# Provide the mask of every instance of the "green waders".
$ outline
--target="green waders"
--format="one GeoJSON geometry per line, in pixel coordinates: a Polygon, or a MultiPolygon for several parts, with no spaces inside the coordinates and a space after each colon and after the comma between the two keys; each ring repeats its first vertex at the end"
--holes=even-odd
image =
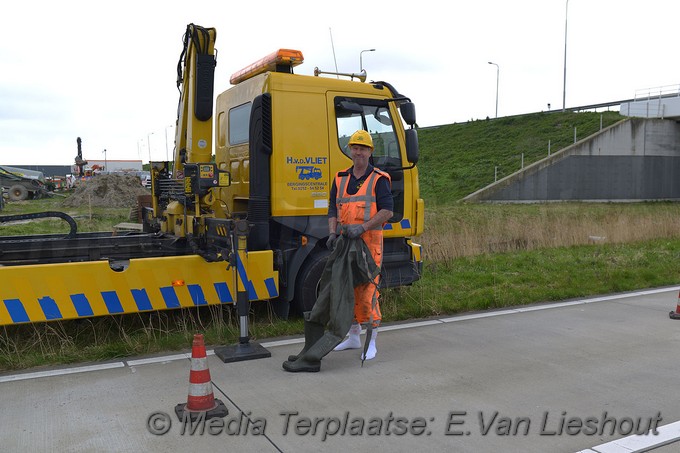
{"type": "Polygon", "coordinates": [[[284,370],[291,372],[319,372],[321,359],[340,343],[349,329],[354,315],[354,287],[372,280],[377,276],[380,270],[375,263],[365,242],[361,238],[351,239],[339,236],[335,250],[331,254],[321,276],[319,294],[312,310],[305,313],[305,346],[298,355],[289,357],[283,364],[284,370]]]}

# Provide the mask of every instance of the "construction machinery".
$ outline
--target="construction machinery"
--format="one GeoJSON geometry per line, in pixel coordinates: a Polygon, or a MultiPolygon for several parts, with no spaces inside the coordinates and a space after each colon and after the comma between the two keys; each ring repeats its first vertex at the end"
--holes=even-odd
{"type": "Polygon", "coordinates": [[[89,163],[83,159],[82,148],[82,141],[80,137],[77,137],[77,154],[75,158],[75,167],[78,169],[77,174],[78,177],[84,176],[84,166],[89,163]]]}
{"type": "Polygon", "coordinates": [[[370,131],[374,143],[373,164],[391,175],[395,214],[384,228],[382,287],[408,285],[419,279],[422,269],[422,247],[411,239],[421,234],[424,226],[424,201],[420,198],[417,173],[418,145],[414,104],[387,82],[366,82],[366,71],[356,74],[316,71],[314,76],[295,74],[292,69],[303,62],[302,52],[283,48],[231,75],[232,87],[219,95],[214,108],[215,29],[188,24],[178,65],[177,84],[180,93],[173,162],[151,162],[152,205],[143,211],[143,231],[117,235],[110,233],[78,233],[74,222],[68,234],[0,238],[0,325],[76,318],[262,300],[269,300],[277,314],[286,318],[290,307],[298,311],[309,310],[315,301],[319,279],[329,253],[326,248],[328,199],[334,174],[353,165],[346,145],[351,134],[360,128],[370,131]]]}
{"type": "Polygon", "coordinates": [[[10,201],[21,201],[29,199],[38,199],[49,195],[46,185],[46,180],[42,172],[13,167],[4,166],[0,166],[0,189],[7,192],[10,201]]]}

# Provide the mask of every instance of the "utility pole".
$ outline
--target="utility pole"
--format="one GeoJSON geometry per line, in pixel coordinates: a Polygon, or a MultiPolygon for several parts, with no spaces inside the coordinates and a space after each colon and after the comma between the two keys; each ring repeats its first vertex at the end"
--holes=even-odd
{"type": "Polygon", "coordinates": [[[498,99],[499,79],[499,65],[490,61],[489,60],[488,64],[497,66],[497,77],[496,96],[496,109],[495,116],[497,119],[498,111],[498,99]]]}
{"type": "Polygon", "coordinates": [[[149,166],[151,163],[151,154],[150,139],[150,135],[151,135],[155,134],[152,132],[148,134],[147,135],[147,142],[149,157],[149,166]]]}
{"type": "Polygon", "coordinates": [[[566,109],[566,73],[567,51],[567,34],[568,4],[568,0],[566,0],[565,17],[565,28],[564,51],[564,64],[563,87],[563,107],[562,111],[564,112],[566,109]]]}

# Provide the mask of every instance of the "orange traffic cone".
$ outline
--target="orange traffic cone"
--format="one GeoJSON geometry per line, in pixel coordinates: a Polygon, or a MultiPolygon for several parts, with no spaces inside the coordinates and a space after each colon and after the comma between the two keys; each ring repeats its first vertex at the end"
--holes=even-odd
{"type": "Polygon", "coordinates": [[[678,301],[678,302],[676,306],[676,310],[669,313],[669,317],[672,319],[680,319],[680,294],[679,292],[678,301]]]}
{"type": "Polygon", "coordinates": [[[185,413],[193,420],[198,417],[201,413],[205,413],[205,419],[217,417],[225,417],[228,413],[228,409],[221,400],[215,399],[212,387],[210,372],[208,367],[207,358],[203,335],[195,333],[193,342],[192,351],[189,394],[188,394],[187,403],[180,403],[175,407],[175,411],[180,421],[184,419],[185,413]]]}

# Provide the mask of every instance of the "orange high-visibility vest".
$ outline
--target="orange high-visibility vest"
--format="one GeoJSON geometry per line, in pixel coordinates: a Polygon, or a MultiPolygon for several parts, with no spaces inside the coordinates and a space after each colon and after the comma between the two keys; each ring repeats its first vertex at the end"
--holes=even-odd
{"type": "MultiPolygon", "coordinates": [[[[335,182],[337,191],[336,202],[338,214],[338,221],[341,225],[362,224],[366,222],[378,212],[376,198],[376,185],[379,177],[386,177],[391,184],[390,174],[375,168],[358,189],[356,194],[350,195],[347,191],[350,179],[351,168],[336,175],[335,182]]],[[[355,317],[357,322],[362,323],[369,322],[372,313],[373,323],[377,324],[382,319],[377,299],[378,295],[373,284],[369,283],[355,287],[355,317]],[[375,306],[371,303],[375,292],[376,302],[375,306]]],[[[382,263],[383,243],[383,225],[379,225],[364,232],[361,236],[369,249],[376,264],[380,267],[382,263]]],[[[378,276],[374,281],[377,285],[378,276]]]]}

